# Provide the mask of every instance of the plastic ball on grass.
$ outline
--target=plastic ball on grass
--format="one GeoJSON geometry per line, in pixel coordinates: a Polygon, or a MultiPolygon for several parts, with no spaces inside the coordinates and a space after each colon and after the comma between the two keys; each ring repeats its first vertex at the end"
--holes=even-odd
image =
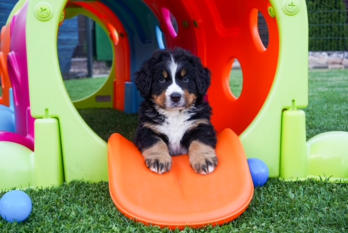
{"type": "Polygon", "coordinates": [[[269,176],[269,170],[267,166],[262,160],[255,158],[250,158],[249,160],[248,158],[248,163],[249,167],[253,182],[255,187],[260,187],[266,184],[267,181],[269,176]]]}
{"type": "Polygon", "coordinates": [[[31,199],[25,192],[17,190],[16,190],[5,193],[3,196],[0,200],[0,214],[3,219],[9,222],[22,222],[26,220],[29,216],[31,214],[32,208],[32,203],[31,199]]]}

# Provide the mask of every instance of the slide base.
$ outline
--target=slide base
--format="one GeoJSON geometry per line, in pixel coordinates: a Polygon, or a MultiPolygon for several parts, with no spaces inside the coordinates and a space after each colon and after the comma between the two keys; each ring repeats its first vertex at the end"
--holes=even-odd
{"type": "Polygon", "coordinates": [[[195,173],[190,166],[188,156],[174,156],[171,172],[161,175],[156,174],[148,170],[145,166],[143,157],[134,144],[119,134],[113,134],[110,138],[108,144],[109,186],[110,194],[115,205],[123,214],[132,219],[143,223],[162,227],[177,228],[181,229],[187,226],[194,227],[202,227],[208,225],[224,224],[236,218],[245,211],[253,197],[254,188],[242,145],[237,135],[231,129],[226,129],[218,135],[217,155],[219,162],[217,169],[211,174],[206,176],[195,173]]]}

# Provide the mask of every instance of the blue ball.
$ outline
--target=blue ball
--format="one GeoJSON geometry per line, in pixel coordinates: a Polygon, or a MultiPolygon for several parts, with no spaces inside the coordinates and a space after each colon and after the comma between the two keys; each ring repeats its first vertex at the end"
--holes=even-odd
{"type": "Polygon", "coordinates": [[[248,163],[249,167],[253,182],[255,187],[259,187],[265,185],[266,181],[267,182],[269,175],[269,170],[267,166],[262,160],[255,158],[250,158],[249,160],[248,158],[248,163]]]}
{"type": "Polygon", "coordinates": [[[3,196],[0,200],[0,214],[3,219],[9,222],[22,222],[26,220],[29,216],[31,214],[32,208],[32,203],[31,199],[25,192],[17,190],[16,190],[5,193],[3,196]]]}

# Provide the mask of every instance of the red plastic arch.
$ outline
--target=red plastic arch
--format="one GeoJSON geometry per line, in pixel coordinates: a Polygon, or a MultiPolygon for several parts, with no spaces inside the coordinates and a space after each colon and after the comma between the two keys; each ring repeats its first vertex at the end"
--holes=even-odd
{"type": "Polygon", "coordinates": [[[161,26],[165,33],[168,47],[173,48],[179,46],[187,49],[199,56],[204,64],[212,71],[212,83],[208,93],[208,98],[213,110],[212,121],[218,132],[225,128],[232,128],[237,134],[241,134],[255,118],[266,100],[272,86],[278,62],[279,44],[278,26],[275,18],[270,17],[267,9],[271,6],[267,1],[251,0],[247,1],[243,0],[217,0],[213,1],[207,0],[202,0],[199,4],[194,0],[161,1],[151,0],[144,0],[160,20],[161,26]],[[229,86],[229,77],[232,64],[235,57],[240,61],[243,72],[243,90],[240,97],[236,99],[231,92],[229,86]],[[161,14],[163,8],[170,10],[177,20],[179,29],[177,37],[171,37],[161,14]],[[268,25],[269,37],[268,49],[264,48],[257,31],[258,12],[262,13],[268,25]]]}

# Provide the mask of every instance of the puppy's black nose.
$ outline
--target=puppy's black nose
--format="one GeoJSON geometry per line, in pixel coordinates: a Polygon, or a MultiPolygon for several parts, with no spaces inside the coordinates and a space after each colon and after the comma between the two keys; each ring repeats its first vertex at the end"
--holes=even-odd
{"type": "Polygon", "coordinates": [[[179,102],[181,98],[181,94],[176,92],[175,92],[171,94],[170,97],[171,101],[175,103],[179,102]]]}

